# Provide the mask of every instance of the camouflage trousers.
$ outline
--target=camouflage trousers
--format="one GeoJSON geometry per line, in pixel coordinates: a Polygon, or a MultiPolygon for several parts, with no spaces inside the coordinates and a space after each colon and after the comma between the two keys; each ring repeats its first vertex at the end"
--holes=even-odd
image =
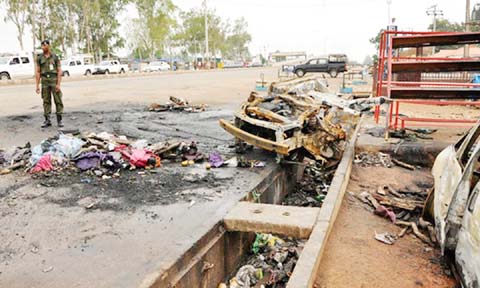
{"type": "Polygon", "coordinates": [[[51,115],[52,109],[52,96],[56,107],[56,115],[62,115],[64,106],[63,107],[62,96],[62,91],[56,92],[56,86],[57,78],[50,78],[48,79],[42,78],[41,85],[41,93],[43,102],[44,114],[46,117],[51,115]]]}

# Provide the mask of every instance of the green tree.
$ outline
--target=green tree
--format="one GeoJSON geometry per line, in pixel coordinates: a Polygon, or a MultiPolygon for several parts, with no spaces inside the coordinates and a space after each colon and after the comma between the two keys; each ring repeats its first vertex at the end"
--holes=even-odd
{"type": "MultiPolygon", "coordinates": [[[[452,22],[446,19],[436,19],[436,31],[441,32],[439,31],[446,32],[463,32],[465,29],[463,24],[462,23],[452,22]]],[[[433,31],[433,23],[428,26],[428,30],[433,31]]]]}
{"type": "Polygon", "coordinates": [[[30,15],[30,9],[31,1],[27,0],[2,0],[3,3],[0,3],[6,5],[6,15],[4,19],[5,22],[9,21],[13,23],[17,30],[18,34],[17,39],[19,43],[21,50],[25,50],[24,49],[23,37],[25,33],[25,28],[27,24],[28,18],[30,15]]]}
{"type": "Polygon", "coordinates": [[[164,51],[165,47],[170,41],[167,41],[176,22],[173,16],[176,9],[171,0],[135,0],[135,4],[137,8],[140,17],[134,22],[136,22],[133,28],[135,34],[142,35],[142,39],[135,37],[138,43],[134,49],[141,50],[152,59],[157,55],[161,55],[164,51]]]}
{"type": "MultiPolygon", "coordinates": [[[[186,53],[190,55],[205,52],[205,16],[204,11],[194,9],[187,12],[182,12],[180,16],[182,23],[180,30],[173,39],[178,42],[184,49],[186,53]]],[[[209,39],[209,49],[211,54],[215,56],[219,53],[224,53],[227,47],[226,42],[226,34],[227,26],[222,22],[220,17],[215,14],[212,10],[207,11],[209,39]]]]}
{"type": "Polygon", "coordinates": [[[247,32],[248,24],[243,17],[236,20],[234,24],[232,29],[230,29],[229,34],[226,40],[226,49],[225,53],[228,58],[235,59],[243,60],[249,57],[248,45],[252,39],[250,34],[247,32]]]}

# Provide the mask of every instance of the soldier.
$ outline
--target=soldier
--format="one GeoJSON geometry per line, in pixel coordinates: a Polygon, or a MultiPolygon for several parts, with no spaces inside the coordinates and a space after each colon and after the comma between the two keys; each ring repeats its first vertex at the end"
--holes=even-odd
{"type": "Polygon", "coordinates": [[[36,93],[40,94],[40,78],[41,80],[41,94],[43,102],[44,113],[45,121],[41,127],[44,128],[51,126],[50,116],[52,108],[52,95],[53,97],[56,108],[57,123],[58,127],[63,127],[62,118],[63,108],[61,87],[60,86],[62,73],[60,60],[57,55],[56,55],[50,51],[50,44],[49,40],[43,40],[41,43],[41,47],[43,51],[43,54],[38,55],[36,73],[36,93]]]}

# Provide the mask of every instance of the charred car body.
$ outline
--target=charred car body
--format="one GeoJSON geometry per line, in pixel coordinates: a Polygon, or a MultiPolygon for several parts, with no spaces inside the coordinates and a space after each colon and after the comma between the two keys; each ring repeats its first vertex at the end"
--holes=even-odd
{"type": "Polygon", "coordinates": [[[455,144],[444,149],[436,158],[432,171],[434,178],[434,190],[431,194],[425,208],[425,214],[433,218],[435,223],[437,239],[440,245],[443,254],[454,263],[463,287],[480,287],[480,199],[478,195],[480,191],[480,164],[479,160],[480,152],[479,138],[480,134],[480,121],[470,131],[455,144]]]}

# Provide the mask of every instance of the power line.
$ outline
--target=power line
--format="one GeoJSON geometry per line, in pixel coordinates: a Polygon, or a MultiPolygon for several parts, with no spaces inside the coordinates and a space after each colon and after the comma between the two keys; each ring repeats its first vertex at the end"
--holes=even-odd
{"type": "Polygon", "coordinates": [[[427,15],[429,16],[433,16],[433,32],[437,31],[436,30],[437,16],[443,16],[443,10],[439,9],[437,4],[430,7],[426,10],[427,15]]]}

